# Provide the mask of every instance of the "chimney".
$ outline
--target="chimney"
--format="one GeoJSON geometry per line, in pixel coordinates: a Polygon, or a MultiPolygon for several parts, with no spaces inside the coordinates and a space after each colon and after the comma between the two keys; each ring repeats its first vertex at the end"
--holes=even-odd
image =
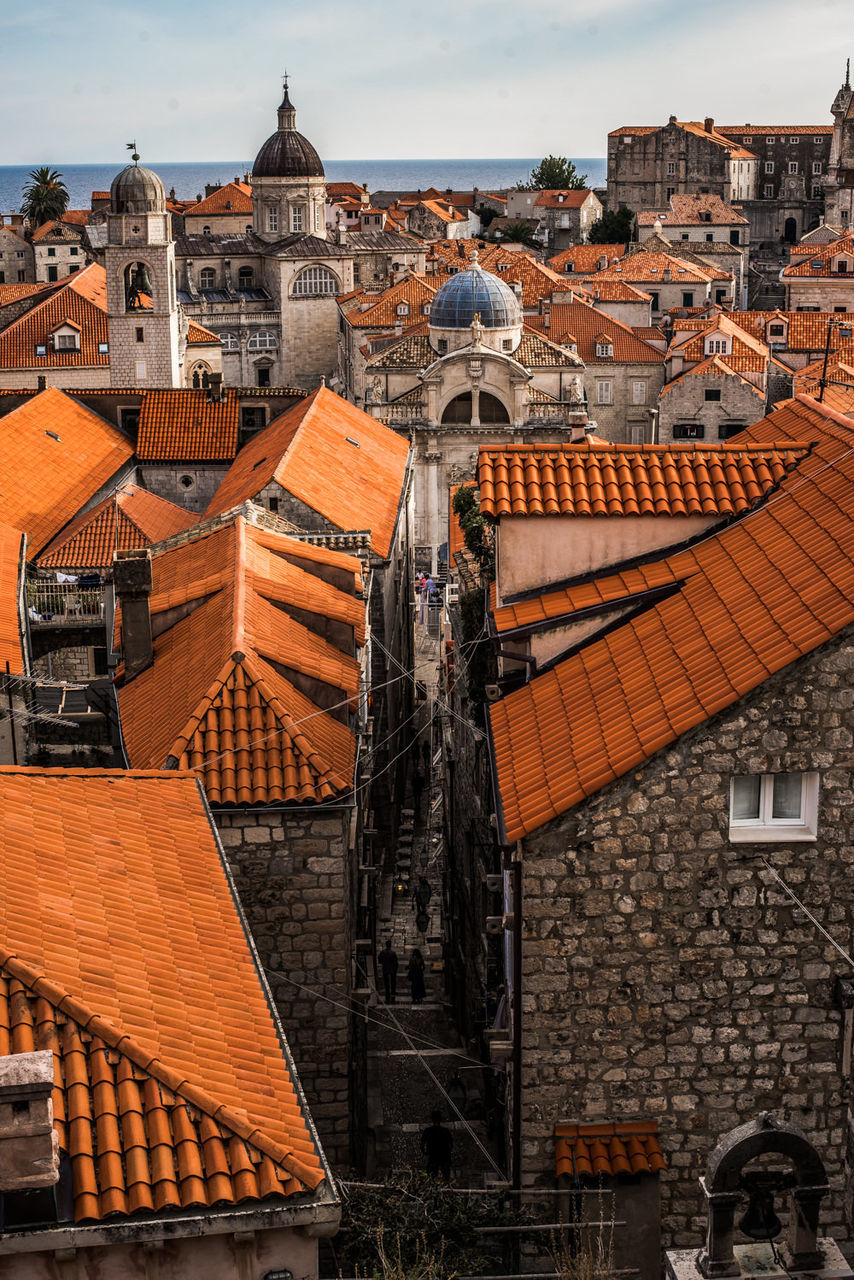
{"type": "Polygon", "coordinates": [[[113,559],[113,578],[115,593],[122,612],[121,625],[122,649],[125,667],[125,679],[130,680],[151,665],[153,658],[153,647],[149,600],[152,587],[152,573],[150,552],[148,548],[137,548],[129,550],[116,552],[113,559]]]}
{"type": "Polygon", "coordinates": [[[586,423],[573,422],[571,426],[570,443],[577,444],[586,442],[587,436],[587,432],[586,423]]]}
{"type": "Polygon", "coordinates": [[[223,399],[223,376],[222,372],[213,372],[209,375],[208,386],[208,394],[207,398],[210,403],[220,403],[223,399]]]}
{"type": "Polygon", "coordinates": [[[516,296],[520,303],[522,302],[522,293],[523,295],[522,283],[518,281],[513,283],[513,290],[516,296]]]}
{"type": "Polygon", "coordinates": [[[52,1090],[54,1083],[53,1054],[49,1051],[37,1051],[0,1057],[0,1193],[28,1190],[52,1186],[59,1181],[59,1152],[58,1137],[53,1126],[52,1090]]]}
{"type": "Polygon", "coordinates": [[[710,117],[706,117],[704,121],[704,126],[705,132],[710,133],[714,131],[714,119],[710,117]]]}

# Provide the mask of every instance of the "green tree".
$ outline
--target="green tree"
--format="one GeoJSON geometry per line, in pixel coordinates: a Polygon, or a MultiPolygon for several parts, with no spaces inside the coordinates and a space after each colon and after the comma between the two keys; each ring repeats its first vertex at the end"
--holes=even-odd
{"type": "Polygon", "coordinates": [[[587,183],[587,175],[579,174],[573,162],[561,157],[550,155],[542,160],[531,172],[526,182],[517,183],[516,190],[539,190],[584,189],[587,183]]]}
{"type": "Polygon", "coordinates": [[[626,243],[631,240],[634,219],[634,212],[622,206],[619,210],[606,212],[593,226],[589,233],[589,242],[600,244],[619,244],[626,243]]]}
{"type": "Polygon", "coordinates": [[[534,228],[526,223],[521,222],[507,224],[500,229],[500,238],[504,241],[522,244],[533,249],[538,249],[542,247],[535,234],[534,228]]]}
{"type": "Polygon", "coordinates": [[[491,579],[494,575],[494,545],[492,531],[481,513],[476,489],[471,484],[461,484],[454,495],[453,502],[453,510],[459,522],[466,546],[476,560],[483,574],[491,579]]]}
{"type": "Polygon", "coordinates": [[[21,207],[21,211],[33,227],[38,227],[49,221],[59,219],[68,207],[69,195],[62,178],[62,174],[48,166],[33,169],[29,174],[29,181],[24,190],[24,199],[21,207]]]}

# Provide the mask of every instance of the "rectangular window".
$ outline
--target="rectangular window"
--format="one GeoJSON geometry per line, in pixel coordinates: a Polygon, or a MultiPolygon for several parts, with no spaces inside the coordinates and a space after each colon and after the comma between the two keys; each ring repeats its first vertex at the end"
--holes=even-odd
{"type": "Polygon", "coordinates": [[[302,206],[293,206],[291,211],[292,227],[292,231],[297,232],[301,232],[303,229],[303,210],[302,206]]]}
{"type": "Polygon", "coordinates": [[[360,267],[359,263],[353,262],[353,280],[354,284],[360,284],[360,267]]]}
{"type": "Polygon", "coordinates": [[[740,245],[740,229],[730,229],[730,244],[736,246],[740,245]]]}
{"type": "Polygon", "coordinates": [[[790,143],[793,145],[797,145],[800,140],[798,136],[790,136],[790,143]]]}
{"type": "Polygon", "coordinates": [[[602,405],[608,405],[612,403],[612,382],[609,380],[597,380],[596,385],[596,403],[602,405]]]}
{"type": "Polygon", "coordinates": [[[42,356],[46,356],[47,352],[46,344],[36,344],[35,351],[35,355],[38,357],[42,356]]]}
{"type": "Polygon", "coordinates": [[[727,440],[741,431],[745,429],[746,423],[730,422],[719,424],[718,431],[718,438],[723,441],[727,440]]]}
{"type": "Polygon", "coordinates": [[[694,295],[693,291],[683,291],[682,296],[682,307],[692,307],[694,304],[694,295]]]}
{"type": "Polygon", "coordinates": [[[5,282],[5,272],[1,270],[0,271],[0,284],[4,284],[5,282]]]}
{"type": "Polygon", "coordinates": [[[19,283],[23,283],[26,282],[26,271],[22,269],[17,271],[17,278],[19,283]]]}
{"type": "Polygon", "coordinates": [[[722,288],[716,288],[715,293],[715,301],[717,305],[721,305],[724,301],[726,297],[726,289],[722,288]]]}
{"type": "Polygon", "coordinates": [[[814,184],[812,188],[812,199],[821,199],[823,189],[821,185],[814,184]]]}
{"type": "Polygon", "coordinates": [[[50,265],[48,268],[48,282],[53,282],[57,281],[58,277],[58,269],[56,265],[50,265]]]}
{"type": "Polygon", "coordinates": [[[145,381],[147,376],[146,364],[145,360],[137,360],[135,363],[135,376],[137,381],[145,381]]]}
{"type": "Polygon", "coordinates": [[[80,271],[80,264],[69,265],[69,274],[73,274],[80,271]]]}
{"type": "Polygon", "coordinates": [[[788,170],[789,174],[797,174],[799,171],[799,166],[797,161],[790,161],[788,165],[788,170]]]}
{"type": "Polygon", "coordinates": [[[109,354],[109,342],[98,342],[98,354],[109,354]]]}
{"type": "Polygon", "coordinates": [[[814,136],[813,142],[817,145],[822,145],[825,141],[824,137],[818,136],[814,136]]]}
{"type": "Polygon", "coordinates": [[[270,232],[278,232],[278,209],[272,206],[268,206],[267,213],[267,230],[270,232]]]}
{"type": "Polygon", "coordinates": [[[675,162],[669,161],[667,164],[667,174],[670,176],[674,175],[676,171],[676,167],[675,162]]]}
{"type": "Polygon", "coordinates": [[[769,338],[774,339],[785,339],[785,326],[782,324],[773,324],[769,326],[768,333],[769,338]]]}
{"type": "Polygon", "coordinates": [[[78,342],[76,334],[55,334],[54,339],[55,349],[59,351],[78,350],[78,342]]]}
{"type": "Polygon", "coordinates": [[[646,404],[647,396],[647,385],[645,381],[633,381],[632,386],[632,401],[634,405],[642,405],[646,404]]]}
{"type": "Polygon", "coordinates": [[[775,166],[773,161],[766,161],[765,163],[764,170],[765,174],[773,174],[775,166]]]}
{"type": "Polygon", "coordinates": [[[705,389],[704,396],[705,402],[710,403],[720,402],[721,398],[721,393],[720,389],[705,389]]]}
{"type": "Polygon", "coordinates": [[[656,313],[659,309],[659,294],[654,291],[650,293],[651,301],[651,310],[656,313]]]}
{"type": "Polygon", "coordinates": [[[144,327],[136,327],[135,332],[135,339],[137,343],[144,343],[144,327]]]}
{"type": "Polygon", "coordinates": [[[54,247],[49,247],[47,250],[47,257],[56,257],[56,251],[54,247]]]}
{"type": "Polygon", "coordinates": [[[812,167],[812,171],[813,175],[821,175],[822,171],[822,166],[821,162],[813,162],[812,167]]]}
{"type": "Polygon", "coordinates": [[[702,440],[705,434],[704,425],[696,423],[683,424],[675,425],[673,429],[673,438],[678,441],[702,440]]]}
{"type": "Polygon", "coordinates": [[[774,194],[774,189],[773,185],[769,184],[765,184],[763,188],[763,192],[764,198],[773,198],[774,194]]]}
{"type": "Polygon", "coordinates": [[[79,252],[77,247],[71,247],[69,251],[70,256],[78,256],[78,252],[79,252]]]}
{"type": "Polygon", "coordinates": [[[729,836],[731,842],[807,841],[816,839],[817,825],[819,779],[817,772],[738,776],[731,778],[729,836]]]}
{"type": "Polygon", "coordinates": [[[766,136],[766,144],[770,145],[775,143],[776,139],[775,136],[766,136]]]}

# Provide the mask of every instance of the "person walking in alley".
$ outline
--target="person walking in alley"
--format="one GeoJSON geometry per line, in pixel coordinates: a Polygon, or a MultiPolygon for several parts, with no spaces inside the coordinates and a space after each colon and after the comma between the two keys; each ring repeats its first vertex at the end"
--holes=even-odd
{"type": "Polygon", "coordinates": [[[442,1125],[442,1117],[438,1109],[431,1112],[431,1125],[421,1133],[421,1149],[426,1158],[426,1170],[428,1174],[450,1181],[451,1171],[451,1159],[453,1147],[453,1135],[449,1129],[442,1125]]]}
{"type": "Polygon", "coordinates": [[[395,1003],[398,966],[398,957],[392,946],[392,942],[390,938],[386,940],[384,949],[380,953],[378,958],[383,977],[386,1004],[395,1003]]]}
{"type": "Polygon", "coordinates": [[[407,975],[410,985],[413,1004],[419,1005],[423,1003],[426,989],[425,984],[425,964],[421,951],[416,948],[412,952],[407,971],[407,975]]]}

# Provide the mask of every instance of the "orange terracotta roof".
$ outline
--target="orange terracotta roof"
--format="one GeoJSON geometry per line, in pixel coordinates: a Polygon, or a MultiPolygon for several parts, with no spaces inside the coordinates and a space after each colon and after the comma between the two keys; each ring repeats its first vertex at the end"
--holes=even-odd
{"type": "Polygon", "coordinates": [[[784,269],[782,278],[796,278],[809,277],[838,279],[843,285],[851,282],[851,272],[843,273],[837,272],[833,265],[833,259],[839,254],[845,255],[850,259],[854,254],[854,236],[848,234],[829,244],[815,245],[811,254],[803,260],[791,264],[784,269]]]}
{"type": "MultiPolygon", "coordinates": [[[[88,223],[88,213],[81,223],[73,216],[64,216],[59,220],[54,220],[44,223],[34,231],[31,238],[32,243],[36,244],[44,240],[49,239],[59,233],[59,238],[62,239],[62,231],[66,228],[77,233],[72,237],[73,243],[79,243],[81,237],[80,228],[88,223]]],[[[68,211],[73,215],[78,211],[68,211]]]]}
{"type": "Polygon", "coordinates": [[[684,384],[685,380],[691,378],[722,377],[732,377],[741,382],[743,386],[752,390],[761,400],[765,400],[765,393],[763,389],[750,381],[731,362],[729,357],[715,354],[704,359],[699,363],[687,369],[672,379],[662,388],[660,395],[667,393],[677,386],[684,384]]]}
{"type": "Polygon", "coordinates": [[[622,1175],[653,1174],[667,1168],[659,1142],[657,1122],[611,1122],[613,1123],[557,1124],[555,1130],[556,1172],[558,1177],[616,1177],[622,1175]]]}
{"type": "Polygon", "coordinates": [[[381,558],[389,555],[409,458],[409,444],[395,432],[323,386],[252,438],[241,450],[207,509],[206,516],[224,512],[248,499],[253,499],[273,481],[342,531],[371,530],[372,547],[381,558]]]}
{"type": "MultiPolygon", "coordinates": [[[[763,505],[687,549],[652,559],[631,572],[651,585],[669,577],[679,589],[632,615],[489,709],[506,839],[518,839],[639,765],[681,735],[726,708],[799,657],[809,653],[854,620],[854,515],[847,497],[854,482],[854,436],[851,419],[800,395],[741,433],[739,439],[775,449],[814,446],[793,473],[781,479],[779,492],[763,505]]],[[[579,590],[582,599],[629,599],[621,575],[612,571],[579,590]]]]}
{"type": "Polygon", "coordinates": [[[361,200],[364,189],[357,184],[350,182],[331,182],[327,184],[327,195],[335,197],[343,196],[361,200]]]}
{"type": "Polygon", "coordinates": [[[549,267],[559,273],[569,269],[576,274],[585,274],[601,270],[600,263],[604,257],[607,265],[611,265],[614,258],[623,258],[627,249],[627,244],[582,244],[569,247],[548,261],[549,267]]]}
{"type": "MultiPolygon", "coordinates": [[[[324,581],[298,540],[253,525],[239,512],[226,523],[203,525],[184,544],[154,552],[151,610],[155,633],[153,665],[118,689],[119,712],[126,752],[133,767],[162,768],[169,762],[199,772],[210,803],[234,805],[321,802],[351,792],[355,759],[354,733],[341,719],[341,703],[354,705],[361,671],[352,651],[365,640],[364,604],[359,598],[324,581]],[[346,652],[324,638],[326,618],[352,629],[354,645],[346,652]],[[330,703],[339,707],[335,718],[299,689],[326,685],[330,703]],[[158,615],[193,602],[193,610],[158,634],[158,615]]],[[[361,583],[359,561],[327,550],[324,560],[353,575],[353,593],[361,583]]]]}
{"type": "MultiPolygon", "coordinates": [[[[700,194],[676,193],[670,197],[668,208],[661,211],[651,210],[639,210],[636,215],[639,226],[652,225],[658,220],[665,225],[713,225],[725,226],[747,224],[749,220],[727,203],[718,195],[710,193],[700,194]]],[[[697,242],[697,245],[689,244],[689,250],[698,250],[702,242],[697,242]]]]}
{"type": "Polygon", "coordinates": [[[141,407],[138,432],[137,453],[141,461],[231,461],[237,451],[239,416],[239,401],[234,389],[224,390],[221,400],[213,400],[205,389],[180,388],[147,392],[141,407]]]}
{"type": "Polygon", "coordinates": [[[40,568],[106,569],[111,567],[114,551],[143,547],[162,540],[197,524],[200,517],[134,484],[124,485],[98,505],[77,517],[49,544],[37,559],[40,568]]]}
{"type": "Polygon", "coordinates": [[[597,280],[595,276],[583,282],[585,286],[591,286],[589,295],[594,301],[631,302],[652,302],[651,295],[623,280],[597,280]]]}
{"type": "Polygon", "coordinates": [[[106,308],[106,276],[103,268],[95,262],[50,291],[44,301],[37,303],[0,332],[0,369],[109,366],[109,353],[99,351],[99,344],[109,344],[106,308]],[[75,351],[54,351],[49,338],[56,327],[65,321],[75,323],[80,328],[80,349],[75,351]],[[40,344],[45,348],[45,355],[35,354],[40,344]]]}
{"type": "Polygon", "coordinates": [[[195,345],[220,344],[220,337],[216,334],[202,326],[194,321],[190,320],[188,324],[187,341],[188,345],[195,345]]]}
{"type": "Polygon", "coordinates": [[[593,192],[588,189],[556,189],[552,190],[540,190],[534,202],[534,207],[551,207],[580,208],[593,192]]]}
{"type": "Polygon", "coordinates": [[[23,533],[19,530],[0,522],[0,672],[8,671],[13,674],[22,674],[24,669],[22,630],[19,608],[19,592],[22,569],[23,533]]]}
{"type": "Polygon", "coordinates": [[[592,290],[600,280],[625,280],[631,283],[642,283],[650,285],[689,283],[702,284],[715,280],[730,280],[729,275],[713,266],[701,267],[670,254],[639,250],[602,271],[596,272],[583,282],[592,290]],[[666,281],[663,273],[669,269],[672,280],[666,281]]]}
{"type": "Polygon", "coordinates": [[[464,221],[466,216],[457,211],[453,206],[443,205],[437,200],[429,199],[425,199],[419,202],[421,206],[427,209],[446,223],[464,221]]]}
{"type": "Polygon", "coordinates": [[[816,125],[754,125],[750,124],[737,126],[718,126],[718,132],[722,134],[745,135],[759,139],[764,135],[784,135],[799,136],[803,135],[828,136],[833,133],[833,126],[826,124],[816,125]]]}
{"type": "Polygon", "coordinates": [[[728,313],[728,320],[743,329],[762,342],[769,341],[768,326],[772,324],[783,324],[785,328],[785,349],[789,351],[823,351],[828,337],[828,324],[832,321],[829,350],[833,352],[848,346],[851,342],[840,337],[836,322],[854,327],[854,313],[790,311],[778,310],[774,311],[735,311],[728,313]]]}
{"type": "Polygon", "coordinates": [[[193,204],[184,210],[185,216],[202,216],[230,214],[241,215],[252,215],[251,186],[243,181],[226,183],[201,201],[193,204]]]}
{"type": "Polygon", "coordinates": [[[478,465],[481,511],[494,519],[509,515],[626,516],[730,516],[744,513],[777,486],[786,474],[805,456],[806,449],[772,450],[756,445],[698,447],[692,444],[652,445],[609,444],[597,441],[593,446],[586,443],[551,446],[512,445],[480,448],[478,465]]]}
{"type": "Polygon", "coordinates": [[[58,389],[48,387],[3,417],[0,435],[0,519],[24,530],[28,534],[29,553],[35,556],[134,455],[131,441],[116,427],[58,389]]]}
{"type": "Polygon", "coordinates": [[[0,284],[0,307],[46,290],[56,288],[56,283],[44,282],[25,284],[0,284]]]}
{"type": "Polygon", "coordinates": [[[382,293],[373,305],[364,310],[352,309],[347,312],[347,320],[355,328],[402,326],[406,327],[424,322],[424,305],[429,306],[436,291],[436,284],[430,284],[422,277],[410,275],[382,293]],[[397,307],[404,303],[409,309],[408,315],[398,315],[397,307]]]}
{"type": "Polygon", "coordinates": [[[542,319],[535,326],[554,343],[565,343],[574,338],[579,355],[586,364],[617,363],[644,364],[662,364],[665,359],[664,352],[651,346],[636,336],[630,327],[581,302],[563,304],[552,304],[549,313],[549,328],[545,328],[542,319]],[[600,335],[613,345],[613,357],[598,356],[596,351],[597,339],[600,335]]]}
{"type": "Polygon", "coordinates": [[[89,1221],[146,1210],[204,1208],[317,1190],[326,1175],[303,1110],[289,1057],[268,1010],[269,994],[234,903],[234,889],[195,778],[185,773],[144,774],[125,771],[20,769],[0,768],[0,820],[4,833],[4,870],[0,894],[0,1054],[52,1050],[55,1065],[54,1126],[71,1162],[76,1222],[89,1221]]]}

